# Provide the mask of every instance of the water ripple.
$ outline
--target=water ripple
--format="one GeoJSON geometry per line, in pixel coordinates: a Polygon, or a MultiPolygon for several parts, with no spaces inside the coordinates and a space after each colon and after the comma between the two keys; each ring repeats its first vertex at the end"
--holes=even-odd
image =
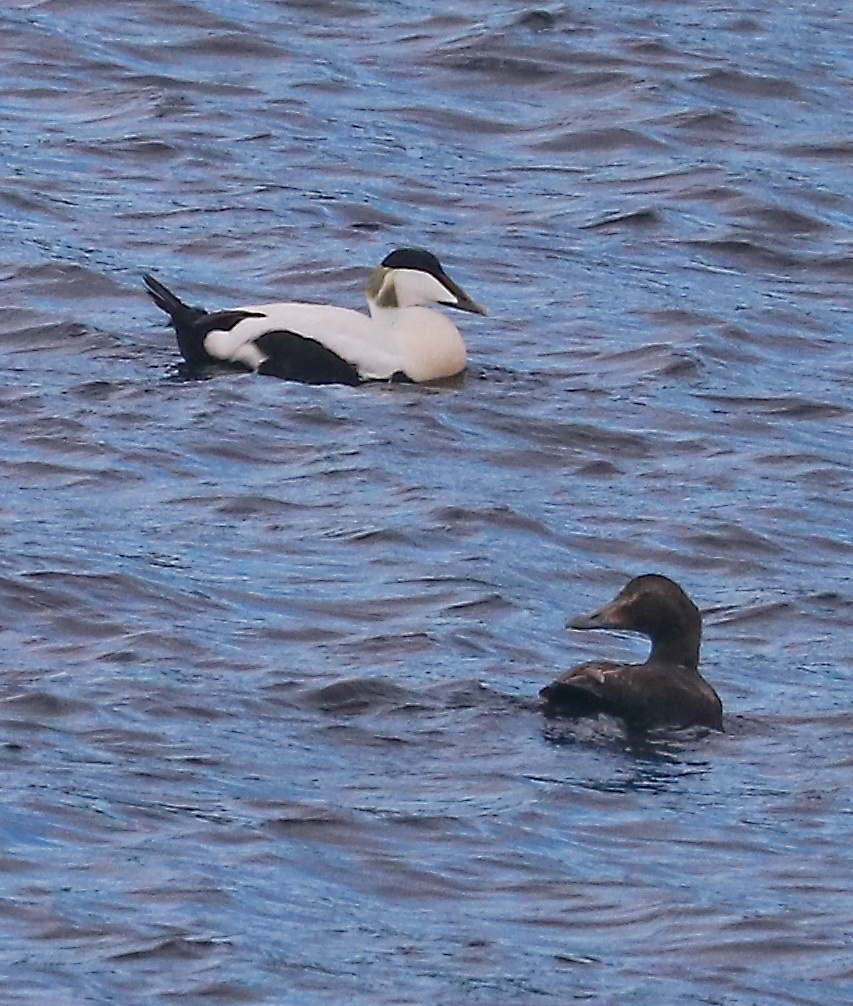
{"type": "Polygon", "coordinates": [[[850,624],[850,152],[848,8],[836,2],[732,10],[676,3],[504,9],[484,0],[460,8],[366,1],[100,4],[45,0],[6,8],[0,235],[5,379],[0,390],[0,592],[3,602],[0,762],[4,775],[0,965],[9,1002],[438,1003],[768,1003],[833,1004],[851,997],[849,914],[850,624]],[[491,314],[464,324],[472,363],[465,377],[442,388],[306,388],[244,373],[188,380],[138,277],[148,269],[207,306],[295,298],[362,307],[364,276],[393,246],[430,246],[491,314]],[[564,631],[565,618],[598,605],[634,574],[654,570],[676,576],[705,613],[703,667],[727,707],[726,733],[630,738],[615,723],[542,721],[535,695],[556,673],[585,658],[643,659],[643,640],[564,631]]]}

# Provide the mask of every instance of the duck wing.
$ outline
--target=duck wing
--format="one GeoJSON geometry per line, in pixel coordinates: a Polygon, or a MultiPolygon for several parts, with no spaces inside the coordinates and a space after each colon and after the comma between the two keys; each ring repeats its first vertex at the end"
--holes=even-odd
{"type": "Polygon", "coordinates": [[[722,730],[722,706],[717,694],[695,670],[657,666],[653,664],[625,665],[595,661],[579,665],[540,691],[545,715],[577,717],[603,713],[621,718],[629,725],[636,728],[704,726],[722,730]]]}
{"type": "MultiPolygon", "coordinates": [[[[392,334],[363,313],[333,306],[293,302],[247,306],[232,313],[243,315],[233,326],[215,325],[208,329],[204,339],[206,352],[217,359],[242,362],[269,375],[313,383],[332,383],[355,384],[365,380],[389,380],[401,369],[392,334]]],[[[220,318],[230,313],[221,312],[220,318]]]]}
{"type": "MultiPolygon", "coordinates": [[[[630,675],[625,675],[625,666],[609,662],[593,661],[574,667],[538,693],[544,704],[546,714],[576,717],[595,715],[601,713],[620,716],[630,694],[637,692],[636,686],[632,689],[630,675]]],[[[635,700],[641,697],[637,694],[635,700]]]]}

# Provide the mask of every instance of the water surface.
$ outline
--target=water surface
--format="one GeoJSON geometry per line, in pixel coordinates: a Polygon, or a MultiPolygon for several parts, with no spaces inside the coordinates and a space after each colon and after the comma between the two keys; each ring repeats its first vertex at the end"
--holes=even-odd
{"type": "Polygon", "coordinates": [[[215,2],[48,0],[4,5],[0,275],[4,292],[0,397],[0,586],[2,590],[0,971],[7,1003],[531,1004],[835,1004],[853,996],[850,864],[851,492],[851,15],[846,4],[585,3],[534,9],[517,3],[215,2]],[[209,307],[296,297],[359,307],[367,273],[392,247],[429,246],[491,317],[461,317],[472,362],[458,387],[307,388],[247,374],[183,381],[172,335],[139,284],[145,270],[209,307]],[[650,570],[677,578],[705,612],[704,668],[728,710],[725,735],[671,738],[637,750],[609,724],[544,724],[534,704],[537,690],[573,662],[593,656],[642,659],[642,641],[563,631],[565,618],[603,603],[633,575],[650,570]]]}

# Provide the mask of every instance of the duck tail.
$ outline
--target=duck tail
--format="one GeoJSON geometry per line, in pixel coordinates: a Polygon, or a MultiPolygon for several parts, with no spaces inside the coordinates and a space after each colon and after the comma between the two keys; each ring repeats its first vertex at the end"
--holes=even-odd
{"type": "Polygon", "coordinates": [[[143,280],[147,291],[157,306],[170,316],[173,325],[177,331],[186,330],[208,313],[204,309],[190,306],[183,302],[164,285],[149,274],[143,274],[143,280]]]}

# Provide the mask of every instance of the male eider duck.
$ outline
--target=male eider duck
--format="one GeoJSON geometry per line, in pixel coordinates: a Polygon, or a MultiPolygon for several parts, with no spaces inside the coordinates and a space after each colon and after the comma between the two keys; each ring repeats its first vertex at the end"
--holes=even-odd
{"type": "Polygon", "coordinates": [[[393,250],[371,274],[366,293],[370,314],[335,306],[293,302],[273,303],[212,312],[186,305],[150,274],[143,277],[148,292],[158,306],[169,315],[176,332],[180,352],[190,368],[220,362],[289,380],[315,384],[359,384],[366,381],[397,381],[426,382],[454,376],[466,368],[466,349],[460,333],[451,320],[431,305],[445,306],[484,315],[486,311],[472,299],[447,275],[435,255],[423,249],[407,248],[393,250]]]}
{"type": "Polygon", "coordinates": [[[700,611],[678,584],[663,575],[647,574],[632,579],[612,601],[591,614],[567,621],[567,627],[577,629],[622,629],[642,633],[650,637],[652,645],[649,657],[643,664],[624,664],[602,661],[587,662],[570,670],[540,691],[544,713],[549,716],[583,717],[602,713],[621,718],[629,728],[643,730],[652,728],[701,726],[717,730],[723,730],[721,699],[698,671],[702,625],[700,611]]]}

